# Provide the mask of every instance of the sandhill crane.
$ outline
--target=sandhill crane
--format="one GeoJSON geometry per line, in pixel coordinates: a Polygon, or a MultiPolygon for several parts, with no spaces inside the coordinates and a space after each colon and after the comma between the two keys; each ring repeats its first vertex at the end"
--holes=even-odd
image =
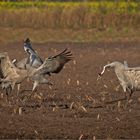
{"type": "Polygon", "coordinates": [[[7,52],[1,53],[0,54],[0,58],[1,64],[0,64],[3,76],[0,81],[2,82],[2,87],[6,89],[7,92],[6,93],[8,97],[8,89],[10,89],[9,93],[10,91],[11,93],[12,88],[13,90],[16,83],[18,86],[18,92],[16,93],[19,93],[20,86],[21,82],[25,80],[27,78],[29,78],[33,83],[32,94],[33,92],[39,84],[47,84],[52,85],[52,83],[50,82],[45,78],[46,74],[50,75],[50,73],[59,73],[62,69],[65,64],[72,59],[72,55],[71,52],[66,49],[60,53],[54,56],[51,56],[45,59],[44,62],[42,60],[38,55],[33,49],[31,46],[30,40],[29,39],[26,39],[25,43],[24,41],[24,48],[27,53],[28,53],[28,57],[21,60],[22,61],[17,62],[16,59],[11,62],[7,52]]]}
{"type": "Polygon", "coordinates": [[[68,62],[72,59],[72,55],[70,51],[66,51],[68,50],[66,49],[57,55],[48,57],[49,58],[46,58],[42,65],[38,68],[33,71],[32,70],[33,74],[31,74],[31,78],[34,82],[33,90],[40,84],[46,83],[44,82],[46,81],[44,77],[45,77],[46,74],[50,74],[49,75],[52,73],[59,73],[67,62],[68,62]]]}
{"type": "Polygon", "coordinates": [[[22,81],[24,81],[24,79],[26,79],[28,75],[27,74],[27,70],[22,70],[16,67],[11,61],[9,57],[7,52],[2,52],[4,53],[0,53],[0,63],[1,61],[0,65],[2,73],[2,77],[0,81],[1,81],[2,87],[2,88],[6,90],[6,94],[8,98],[8,90],[10,93],[12,89],[14,89],[15,84],[18,84],[18,92],[20,87],[21,86],[19,86],[22,81]]]}
{"type": "MultiPolygon", "coordinates": [[[[46,58],[42,65],[40,67],[36,68],[30,65],[31,64],[26,64],[25,69],[21,69],[17,67],[11,62],[7,52],[1,53],[0,54],[1,66],[2,72],[4,76],[2,77],[4,77],[1,81],[6,89],[10,88],[13,89],[14,89],[15,84],[16,84],[20,85],[22,81],[23,81],[27,78],[31,79],[31,80],[33,83],[32,93],[39,84],[47,84],[52,85],[52,83],[48,81],[45,77],[46,74],[55,73],[59,73],[62,69],[65,64],[72,59],[72,55],[71,52],[67,51],[67,49],[65,49],[65,50],[57,55],[53,56],[51,56],[48,58],[46,58]]],[[[19,90],[20,86],[18,86],[18,92],[19,94],[19,90]]]]}
{"type": "MultiPolygon", "coordinates": [[[[29,57],[29,59],[28,61],[30,62],[28,66],[26,63],[26,69],[31,71],[29,75],[30,79],[33,79],[31,80],[35,82],[34,83],[32,91],[36,88],[38,84],[46,84],[46,83],[51,85],[51,84],[45,77],[46,74],[51,75],[51,73],[59,73],[62,69],[65,64],[72,59],[72,55],[71,52],[66,49],[60,53],[54,56],[51,56],[45,59],[43,63],[42,59],[39,56],[34,50],[31,45],[30,39],[28,38],[27,38],[24,43],[24,50],[28,53],[29,57]],[[33,70],[33,68],[33,67],[37,68],[33,70]],[[30,70],[31,68],[32,70],[30,70]]],[[[20,61],[18,65],[17,63],[17,66],[20,65],[20,61]]]]}
{"type": "Polygon", "coordinates": [[[128,67],[127,62],[124,62],[124,64],[121,63],[116,61],[117,62],[113,62],[104,66],[102,72],[98,75],[102,76],[106,69],[106,68],[110,67],[114,68],[115,72],[116,75],[120,83],[120,84],[122,87],[125,94],[125,98],[126,96],[126,92],[128,91],[129,93],[129,97],[127,99],[129,100],[131,96],[134,91],[139,91],[140,89],[140,67],[131,67],[133,68],[128,67]]]}
{"type": "MultiPolygon", "coordinates": [[[[0,63],[2,74],[0,81],[1,83],[2,89],[5,89],[6,90],[7,100],[8,98],[9,93],[13,90],[16,84],[18,85],[18,90],[17,94],[19,93],[20,85],[25,79],[29,77],[30,78],[31,78],[33,82],[34,80],[36,84],[36,81],[38,81],[42,84],[46,83],[44,84],[50,84],[50,82],[48,82],[48,80],[43,77],[39,76],[38,77],[35,73],[37,72],[36,69],[30,66],[29,69],[20,69],[15,66],[11,61],[9,57],[7,52],[2,52],[4,53],[0,53],[0,62],[2,63],[0,63]]],[[[29,65],[28,63],[27,65],[29,65]]]]}

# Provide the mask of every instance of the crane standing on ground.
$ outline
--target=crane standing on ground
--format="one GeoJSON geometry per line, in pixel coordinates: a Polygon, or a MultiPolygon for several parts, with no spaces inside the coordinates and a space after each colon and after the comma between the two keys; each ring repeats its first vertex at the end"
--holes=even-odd
{"type": "Polygon", "coordinates": [[[104,66],[102,72],[98,75],[102,76],[106,69],[107,68],[114,68],[115,72],[116,75],[120,83],[120,84],[122,87],[125,94],[125,98],[126,98],[129,100],[130,99],[132,94],[134,93],[132,92],[139,91],[140,89],[140,67],[131,67],[133,68],[128,67],[127,63],[125,60],[124,64],[117,61],[110,63],[104,66]],[[129,94],[128,99],[126,95],[126,94],[127,91],[129,94]]]}

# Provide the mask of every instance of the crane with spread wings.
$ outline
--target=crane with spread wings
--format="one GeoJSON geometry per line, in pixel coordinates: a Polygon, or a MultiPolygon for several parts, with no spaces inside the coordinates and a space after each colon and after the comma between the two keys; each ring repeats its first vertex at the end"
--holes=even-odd
{"type": "Polygon", "coordinates": [[[72,55],[70,51],[66,51],[68,50],[66,48],[64,51],[54,56],[51,56],[45,59],[42,65],[33,71],[32,70],[33,74],[30,74],[31,79],[33,79],[34,83],[33,90],[38,86],[36,85],[42,84],[44,83],[45,75],[47,74],[51,75],[51,73],[58,73],[63,69],[64,65],[72,59],[72,55]]]}
{"type": "Polygon", "coordinates": [[[17,63],[17,67],[23,65],[24,65],[24,69],[26,67],[27,72],[28,70],[28,76],[33,82],[33,86],[32,91],[34,91],[36,87],[40,84],[47,84],[52,85],[52,83],[48,82],[48,81],[45,77],[45,75],[51,75],[51,73],[58,73],[63,69],[64,65],[72,59],[72,53],[66,49],[60,53],[56,55],[52,56],[51,56],[47,58],[43,61],[42,59],[36,52],[32,47],[31,43],[29,38],[27,38],[24,43],[24,49],[27,53],[28,54],[28,58],[24,59],[17,63]]]}
{"type": "Polygon", "coordinates": [[[13,90],[16,83],[18,86],[18,92],[19,94],[20,84],[27,78],[28,78],[33,82],[33,86],[32,91],[33,92],[39,84],[47,84],[52,85],[52,83],[47,80],[45,76],[47,75],[45,74],[51,75],[51,73],[58,73],[63,69],[64,65],[72,59],[72,53],[66,49],[60,53],[54,56],[51,56],[47,58],[43,61],[42,60],[33,49],[31,46],[31,44],[29,41],[29,39],[27,39],[24,44],[24,48],[27,53],[28,53],[28,57],[23,59],[22,60],[18,62],[14,60],[13,63],[11,61],[9,57],[7,52],[1,53],[0,54],[0,58],[1,64],[0,64],[2,72],[1,80],[0,80],[2,84],[2,87],[6,89],[7,92],[6,93],[8,96],[8,89],[11,89],[10,91],[11,93],[12,88],[13,90]],[[32,57],[34,54],[34,59],[32,59],[32,57]]]}

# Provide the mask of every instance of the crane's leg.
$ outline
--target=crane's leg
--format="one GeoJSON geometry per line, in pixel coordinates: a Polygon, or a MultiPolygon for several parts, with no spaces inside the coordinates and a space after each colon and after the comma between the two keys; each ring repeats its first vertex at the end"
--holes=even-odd
{"type": "Polygon", "coordinates": [[[129,101],[133,93],[133,90],[129,88],[127,88],[127,90],[123,93],[125,93],[125,97],[127,101],[129,101]]]}
{"type": "Polygon", "coordinates": [[[126,100],[129,101],[132,95],[133,91],[133,90],[129,88],[126,84],[122,83],[121,84],[122,86],[124,91],[125,97],[126,100]]]}
{"type": "Polygon", "coordinates": [[[125,97],[123,98],[126,99],[127,99],[127,89],[125,85],[123,84],[121,84],[123,88],[125,97]]]}
{"type": "MultiPolygon", "coordinates": [[[[30,99],[32,96],[34,92],[39,84],[43,84],[54,85],[46,79],[44,78],[43,78],[39,81],[34,81],[33,86],[31,93],[26,99],[26,101],[30,99]]],[[[25,105],[25,100],[24,102],[24,107],[25,105]]]]}
{"type": "Polygon", "coordinates": [[[33,83],[33,87],[31,93],[28,98],[29,99],[30,99],[36,89],[36,88],[38,85],[39,84],[38,81],[36,81],[33,83]]]}
{"type": "Polygon", "coordinates": [[[133,90],[131,88],[130,90],[128,98],[128,102],[129,101],[133,93],[133,90]]]}
{"type": "Polygon", "coordinates": [[[36,88],[39,84],[43,84],[54,85],[46,79],[44,78],[45,79],[41,78],[43,79],[39,81],[35,81],[33,85],[32,91],[29,97],[30,99],[31,97],[36,89],[36,88]]]}
{"type": "Polygon", "coordinates": [[[35,90],[39,83],[36,81],[33,83],[33,88],[30,90],[23,90],[19,93],[22,93],[26,91],[31,91],[31,93],[28,97],[27,95],[25,100],[24,98],[24,101],[22,101],[20,100],[25,107],[25,102],[29,100],[33,94],[35,90]]]}
{"type": "Polygon", "coordinates": [[[9,102],[9,97],[8,88],[4,89],[6,90],[6,102],[9,102]]]}
{"type": "Polygon", "coordinates": [[[35,91],[35,90],[39,83],[36,81],[35,81],[33,85],[32,92],[35,91]]]}
{"type": "Polygon", "coordinates": [[[11,86],[10,86],[5,89],[6,91],[6,102],[9,102],[9,94],[10,94],[12,90],[11,86]]]}
{"type": "Polygon", "coordinates": [[[20,99],[19,94],[20,93],[21,93],[27,90],[23,90],[20,92],[20,90],[21,84],[17,84],[17,97],[18,101],[17,99],[18,103],[19,101],[24,105],[23,101],[20,99]]]}

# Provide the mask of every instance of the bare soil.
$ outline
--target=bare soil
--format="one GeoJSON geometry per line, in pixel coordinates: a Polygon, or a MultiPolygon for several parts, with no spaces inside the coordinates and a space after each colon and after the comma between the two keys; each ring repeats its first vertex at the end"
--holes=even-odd
{"type": "MultiPolygon", "coordinates": [[[[57,43],[37,44],[33,44],[33,46],[37,51],[39,55],[43,58],[56,54],[66,48],[72,51],[74,57],[73,61],[69,62],[59,74],[54,74],[48,78],[53,84],[52,88],[47,85],[40,85],[34,94],[31,99],[26,100],[26,97],[32,92],[28,91],[19,94],[20,101],[25,101],[24,106],[18,99],[16,95],[16,88],[10,96],[10,102],[6,104],[6,96],[4,91],[0,90],[0,138],[23,139],[23,138],[34,139],[75,139],[110,139],[140,139],[140,96],[139,92],[135,92],[132,96],[132,99],[128,102],[125,100],[120,100],[124,98],[124,94],[122,88],[118,86],[119,83],[112,69],[106,71],[102,78],[97,80],[98,74],[102,69],[103,65],[113,61],[122,61],[127,60],[130,66],[140,66],[140,47],[139,43],[133,42],[131,43],[99,43],[98,44],[92,43],[57,43]]],[[[22,42],[18,43],[15,43],[0,47],[0,52],[7,51],[11,59],[16,58],[19,60],[27,56],[24,51],[22,42]]],[[[31,89],[33,84],[26,80],[22,85],[22,89],[31,89]]]]}

